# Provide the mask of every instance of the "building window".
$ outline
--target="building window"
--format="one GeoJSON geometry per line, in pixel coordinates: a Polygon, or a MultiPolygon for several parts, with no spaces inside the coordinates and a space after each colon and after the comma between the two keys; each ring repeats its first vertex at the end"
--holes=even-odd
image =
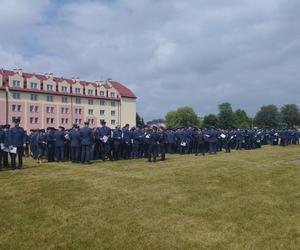
{"type": "Polygon", "coordinates": [[[49,102],[53,102],[53,98],[54,100],[53,96],[47,96],[47,101],[49,102]]]}
{"type": "Polygon", "coordinates": [[[61,124],[64,124],[65,120],[64,118],[61,118],[61,124]]]}
{"type": "Polygon", "coordinates": [[[49,124],[54,124],[54,118],[46,118],[46,123],[49,124]]]}
{"type": "Polygon", "coordinates": [[[54,113],[54,107],[46,107],[46,112],[49,113],[54,113]]]}
{"type": "Polygon", "coordinates": [[[53,91],[53,85],[49,84],[47,84],[46,87],[47,91],[53,91]]]}
{"type": "Polygon", "coordinates": [[[88,109],[88,115],[93,115],[93,109],[88,109]]]}
{"type": "Polygon", "coordinates": [[[30,112],[31,112],[34,113],[32,112],[38,113],[38,111],[39,107],[37,106],[35,106],[31,105],[30,108],[30,112]]]}
{"type": "Polygon", "coordinates": [[[70,123],[69,122],[69,119],[67,117],[65,120],[66,124],[70,123]]]}
{"type": "Polygon", "coordinates": [[[62,103],[68,103],[68,98],[64,96],[62,98],[62,103]]]}
{"type": "Polygon", "coordinates": [[[100,115],[104,115],[105,114],[105,110],[100,110],[100,115]]]}
{"type": "Polygon", "coordinates": [[[115,113],[115,111],[111,111],[111,116],[115,116],[116,111],[115,113]]]}
{"type": "Polygon", "coordinates": [[[65,113],[68,114],[69,112],[69,108],[65,108],[65,113]]]}
{"type": "Polygon", "coordinates": [[[111,120],[111,125],[115,125],[115,120],[111,120]]]}
{"type": "Polygon", "coordinates": [[[77,124],[81,124],[82,120],[83,119],[75,119],[75,123],[77,124]]]}
{"type": "Polygon", "coordinates": [[[13,116],[12,119],[12,124],[15,120],[16,119],[22,120],[21,119],[21,117],[17,117],[13,116]]]}
{"type": "Polygon", "coordinates": [[[20,93],[14,92],[12,94],[13,99],[20,99],[21,97],[20,93]]]}
{"type": "Polygon", "coordinates": [[[106,95],[105,94],[105,92],[103,91],[99,91],[99,95],[102,96],[106,95]]]}
{"type": "Polygon", "coordinates": [[[81,114],[82,110],[83,109],[77,108],[75,110],[75,114],[81,114]]]}
{"type": "Polygon", "coordinates": [[[81,89],[79,88],[75,88],[75,92],[76,94],[80,94],[81,93],[81,89]]]}
{"type": "Polygon", "coordinates": [[[38,95],[36,94],[31,94],[30,97],[31,100],[36,101],[38,100],[38,95]]]}
{"type": "Polygon", "coordinates": [[[115,101],[111,101],[111,106],[114,106],[112,107],[116,106],[115,101]]]}
{"type": "Polygon", "coordinates": [[[111,97],[115,97],[115,92],[111,92],[110,95],[111,97]]]}
{"type": "Polygon", "coordinates": [[[93,105],[93,99],[88,99],[88,103],[89,105],[93,105]]]}
{"type": "Polygon", "coordinates": [[[62,86],[61,89],[62,92],[67,93],[68,91],[68,87],[66,86],[62,86]]]}
{"type": "Polygon", "coordinates": [[[94,119],[88,119],[89,124],[94,125],[94,119]]]}
{"type": "Polygon", "coordinates": [[[12,105],[12,111],[15,112],[16,110],[16,105],[12,105]]]}
{"type": "Polygon", "coordinates": [[[81,98],[80,97],[76,97],[75,100],[76,105],[77,104],[81,104],[81,98]]]}
{"type": "Polygon", "coordinates": [[[38,117],[30,117],[30,123],[33,124],[38,124],[39,121],[38,117]]]}
{"type": "Polygon", "coordinates": [[[13,80],[13,87],[20,87],[20,81],[18,80],[13,80]]]}
{"type": "Polygon", "coordinates": [[[33,89],[37,89],[38,87],[38,83],[34,82],[31,82],[30,84],[30,88],[33,89]]]}
{"type": "Polygon", "coordinates": [[[94,91],[90,89],[88,89],[88,95],[94,95],[94,91]]]}
{"type": "Polygon", "coordinates": [[[21,112],[21,105],[17,105],[17,111],[20,112],[21,112]]]}
{"type": "Polygon", "coordinates": [[[100,100],[100,105],[103,106],[105,105],[105,100],[100,100]]]}
{"type": "Polygon", "coordinates": [[[65,108],[63,106],[61,109],[61,113],[63,114],[65,110],[65,108]]]}

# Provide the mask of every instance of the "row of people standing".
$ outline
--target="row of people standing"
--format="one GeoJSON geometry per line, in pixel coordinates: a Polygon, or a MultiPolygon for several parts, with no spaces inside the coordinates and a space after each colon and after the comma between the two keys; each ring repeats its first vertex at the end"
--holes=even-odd
{"type": "Polygon", "coordinates": [[[296,130],[244,130],[238,129],[234,130],[210,129],[185,128],[169,129],[159,128],[155,126],[149,127],[134,127],[130,129],[128,123],[122,128],[119,126],[112,130],[103,121],[101,127],[91,129],[87,121],[82,128],[75,124],[71,129],[67,130],[64,127],[33,130],[28,134],[19,125],[21,122],[17,119],[13,128],[8,125],[0,126],[0,141],[1,145],[0,156],[0,167],[7,167],[10,165],[12,169],[22,168],[23,162],[24,148],[26,155],[30,155],[40,162],[46,160],[50,162],[72,161],[74,163],[82,163],[89,164],[93,160],[111,160],[147,158],[149,162],[155,162],[158,156],[164,161],[166,153],[173,154],[186,154],[205,155],[206,153],[213,154],[223,150],[228,153],[233,149],[240,150],[245,149],[249,150],[259,148],[265,144],[286,146],[292,144],[299,144],[300,133],[296,130]],[[8,153],[12,148],[16,148],[16,153],[8,153]],[[20,158],[16,167],[16,157],[20,158]],[[11,159],[11,164],[8,163],[9,154],[11,159]]]}

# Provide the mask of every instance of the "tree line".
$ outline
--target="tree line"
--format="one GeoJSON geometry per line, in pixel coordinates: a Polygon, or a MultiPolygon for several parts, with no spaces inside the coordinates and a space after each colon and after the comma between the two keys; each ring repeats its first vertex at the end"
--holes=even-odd
{"type": "Polygon", "coordinates": [[[191,107],[183,107],[176,109],[178,110],[168,112],[165,117],[167,128],[189,127],[208,128],[216,127],[224,129],[237,129],[235,128],[249,129],[255,127],[264,129],[281,128],[295,128],[300,126],[300,112],[298,106],[295,104],[287,104],[279,108],[274,104],[262,106],[253,118],[249,117],[245,110],[239,109],[234,111],[230,103],[226,102],[219,105],[218,108],[218,114],[209,114],[200,119],[191,107]]]}

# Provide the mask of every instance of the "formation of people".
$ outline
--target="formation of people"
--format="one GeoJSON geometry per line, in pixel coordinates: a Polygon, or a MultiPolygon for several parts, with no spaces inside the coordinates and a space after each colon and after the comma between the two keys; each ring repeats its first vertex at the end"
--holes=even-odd
{"type": "Polygon", "coordinates": [[[166,129],[162,127],[151,126],[139,127],[131,127],[127,123],[123,128],[116,126],[114,130],[107,127],[105,121],[101,122],[101,127],[95,128],[90,128],[88,122],[84,122],[84,127],[81,128],[75,123],[72,128],[67,130],[61,126],[57,129],[52,127],[46,129],[39,129],[31,130],[28,134],[20,125],[20,119],[15,119],[13,126],[7,125],[0,126],[0,168],[19,169],[23,168],[23,157],[31,157],[40,163],[44,161],[53,162],[57,162],[70,161],[74,163],[90,164],[93,160],[124,160],[145,158],[150,162],[155,162],[158,160],[165,160],[167,154],[190,154],[197,155],[214,154],[224,150],[227,154],[234,150],[252,150],[268,144],[274,146],[278,145],[283,146],[287,146],[292,144],[299,145],[300,132],[297,130],[282,129],[278,130],[259,130],[255,129],[249,130],[238,129],[232,130],[226,130],[213,128],[209,129],[188,128],[166,129]]]}

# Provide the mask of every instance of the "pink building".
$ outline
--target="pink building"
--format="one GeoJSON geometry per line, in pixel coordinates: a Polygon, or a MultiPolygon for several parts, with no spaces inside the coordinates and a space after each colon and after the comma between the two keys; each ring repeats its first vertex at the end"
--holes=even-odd
{"type": "Polygon", "coordinates": [[[24,73],[20,70],[0,70],[0,124],[11,123],[15,117],[21,118],[21,126],[28,130],[32,129],[63,126],[69,129],[74,123],[82,125],[85,120],[90,122],[91,127],[95,127],[100,125],[101,120],[105,120],[108,126],[112,127],[119,125],[129,124],[135,127],[136,107],[136,97],[131,90],[119,83],[111,80],[92,82],[82,81],[78,78],[67,79],[55,77],[51,74],[44,74],[46,75],[24,73]]]}

